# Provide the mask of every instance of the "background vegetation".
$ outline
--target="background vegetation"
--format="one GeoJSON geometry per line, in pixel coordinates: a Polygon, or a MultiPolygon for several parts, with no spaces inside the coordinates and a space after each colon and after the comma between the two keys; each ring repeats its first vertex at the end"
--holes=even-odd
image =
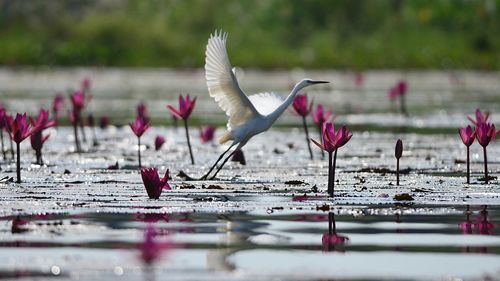
{"type": "Polygon", "coordinates": [[[355,0],[319,0],[315,1],[265,0],[244,0],[240,1],[218,0],[140,0],[134,1],[58,0],[50,1],[42,0],[22,1],[0,0],[0,64],[12,66],[25,65],[63,65],[134,66],[199,67],[203,65],[205,44],[209,34],[219,27],[230,33],[229,50],[234,65],[267,68],[303,67],[310,68],[352,68],[361,70],[368,68],[457,68],[496,69],[500,68],[500,24],[498,16],[499,0],[355,0]]]}

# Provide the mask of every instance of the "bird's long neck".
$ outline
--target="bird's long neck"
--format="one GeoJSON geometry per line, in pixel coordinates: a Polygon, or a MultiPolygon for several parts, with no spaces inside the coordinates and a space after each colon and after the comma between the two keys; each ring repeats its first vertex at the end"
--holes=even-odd
{"type": "Polygon", "coordinates": [[[285,100],[271,115],[273,117],[272,120],[275,120],[279,118],[283,112],[287,109],[289,105],[293,103],[293,101],[296,96],[300,91],[302,89],[308,85],[305,85],[297,84],[292,90],[285,100]]]}

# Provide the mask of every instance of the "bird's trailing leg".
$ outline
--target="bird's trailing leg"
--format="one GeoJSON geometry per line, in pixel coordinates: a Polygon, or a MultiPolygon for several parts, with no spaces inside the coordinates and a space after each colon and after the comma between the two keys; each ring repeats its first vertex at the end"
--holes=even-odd
{"type": "Polygon", "coordinates": [[[218,173],[227,162],[235,153],[235,152],[239,150],[243,145],[240,143],[236,149],[229,154],[223,162],[218,168],[213,176],[208,179],[213,180],[216,176],[218,173]]]}
{"type": "Polygon", "coordinates": [[[219,162],[224,156],[235,144],[234,142],[233,144],[231,144],[229,148],[222,153],[214,164],[206,174],[199,179],[201,180],[205,180],[208,176],[213,170],[217,165],[219,162]]]}

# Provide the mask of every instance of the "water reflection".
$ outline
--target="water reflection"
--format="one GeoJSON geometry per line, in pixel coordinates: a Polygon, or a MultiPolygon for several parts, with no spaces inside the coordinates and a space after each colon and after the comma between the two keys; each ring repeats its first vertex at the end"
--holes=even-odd
{"type": "MultiPolygon", "coordinates": [[[[494,235],[493,231],[495,227],[491,222],[488,215],[488,205],[482,205],[481,210],[474,220],[471,220],[471,216],[473,213],[470,208],[470,204],[466,206],[465,214],[466,216],[464,221],[459,224],[459,228],[464,235],[494,235]]],[[[487,253],[491,250],[486,246],[476,247],[474,248],[469,246],[465,246],[464,251],[468,253],[473,252],[487,253]]]]}
{"type": "Polygon", "coordinates": [[[323,234],[322,239],[323,250],[326,251],[339,251],[343,252],[344,250],[340,247],[337,246],[342,245],[343,245],[349,241],[349,239],[347,236],[343,236],[336,233],[336,227],[335,216],[333,212],[329,212],[328,217],[328,233],[323,234]]]}

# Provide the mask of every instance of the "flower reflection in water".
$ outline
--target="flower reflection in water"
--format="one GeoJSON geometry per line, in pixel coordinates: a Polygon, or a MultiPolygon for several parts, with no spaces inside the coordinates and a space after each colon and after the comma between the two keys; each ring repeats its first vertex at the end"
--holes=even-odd
{"type": "Polygon", "coordinates": [[[326,251],[339,251],[339,249],[336,249],[336,246],[346,244],[349,240],[349,238],[345,236],[340,235],[336,233],[336,225],[335,220],[334,213],[330,212],[328,216],[329,225],[329,229],[328,233],[323,234],[322,238],[323,250],[326,251]]]}
{"type": "MultiPolygon", "coordinates": [[[[459,228],[464,235],[493,235],[495,226],[494,224],[489,221],[488,214],[487,205],[482,206],[482,208],[475,220],[471,220],[471,216],[473,212],[470,210],[470,206],[468,204],[465,212],[466,216],[466,220],[459,224],[459,228]]],[[[489,247],[484,246],[478,247],[476,252],[485,253],[489,252],[489,247]]],[[[472,252],[473,248],[469,246],[465,246],[464,251],[468,253],[472,252]]]]}

